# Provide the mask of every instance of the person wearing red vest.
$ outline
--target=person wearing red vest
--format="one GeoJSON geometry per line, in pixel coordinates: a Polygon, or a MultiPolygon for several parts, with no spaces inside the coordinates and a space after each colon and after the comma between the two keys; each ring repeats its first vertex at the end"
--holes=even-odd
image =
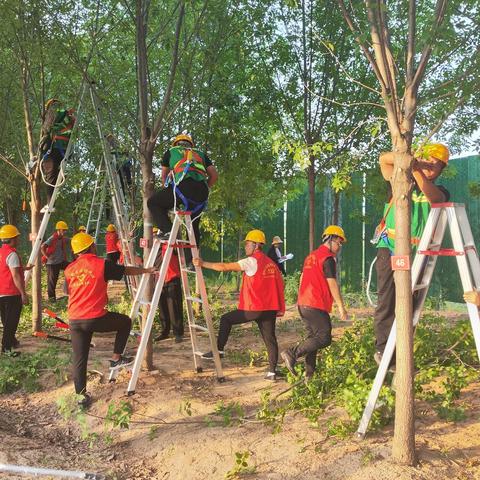
{"type": "MultiPolygon", "coordinates": [[[[276,370],[278,359],[278,346],[275,331],[276,317],[283,315],[285,311],[284,286],[281,272],[273,261],[261,251],[266,242],[265,235],[261,230],[252,230],[245,237],[245,250],[247,258],[231,263],[219,263],[205,262],[199,258],[192,260],[195,266],[208,268],[218,271],[243,271],[243,276],[238,309],[221,316],[217,345],[221,356],[228,339],[232,326],[253,321],[257,323],[268,352],[269,368],[265,375],[266,380],[276,380],[277,375],[276,370]]],[[[204,353],[203,358],[213,358],[213,352],[204,353]]]]}
{"type": "Polygon", "coordinates": [[[336,277],[336,263],[335,258],[346,239],[343,229],[335,225],[331,225],[325,229],[322,235],[322,245],[307,256],[305,260],[301,278],[298,296],[298,309],[307,331],[307,338],[294,347],[281,352],[282,357],[288,370],[296,376],[295,365],[299,357],[305,356],[305,379],[309,380],[315,372],[317,353],[319,349],[328,347],[332,342],[330,313],[332,309],[333,300],[337,305],[342,322],[347,320],[347,314],[336,277]]]}
{"type": "Polygon", "coordinates": [[[90,404],[91,398],[86,392],[86,374],[90,343],[94,332],[116,332],[113,354],[110,364],[111,369],[121,368],[132,363],[134,359],[122,355],[127,342],[131,327],[131,319],[126,315],[105,310],[108,301],[107,292],[107,285],[109,280],[119,280],[125,275],[137,275],[154,272],[154,267],[146,269],[141,267],[125,267],[96,256],[96,249],[93,237],[85,233],[78,233],[72,239],[72,249],[77,258],[66,268],[65,273],[69,294],[68,313],[73,353],[73,378],[76,393],[82,396],[79,405],[86,407],[90,404]]]}
{"type": "Polygon", "coordinates": [[[46,261],[47,275],[47,283],[48,297],[51,302],[56,302],[56,287],[61,269],[65,270],[69,263],[68,259],[70,250],[69,243],[70,239],[64,235],[68,228],[67,222],[59,221],[55,224],[56,232],[43,243],[41,247],[41,251],[43,256],[42,261],[46,261]]]}
{"type": "Polygon", "coordinates": [[[0,253],[0,316],[3,327],[3,332],[1,349],[2,353],[8,353],[12,356],[18,356],[19,352],[13,352],[12,349],[16,342],[15,335],[19,322],[22,309],[22,305],[28,305],[28,298],[25,291],[24,276],[21,260],[16,250],[18,243],[20,233],[16,227],[12,225],[5,225],[0,228],[0,238],[1,242],[0,253]]]}
{"type": "MultiPolygon", "coordinates": [[[[169,263],[159,303],[159,319],[162,326],[162,331],[160,335],[154,339],[157,341],[167,339],[169,336],[171,325],[174,333],[176,343],[182,342],[184,333],[184,324],[180,267],[178,257],[174,249],[169,263]]],[[[163,242],[161,250],[155,262],[155,268],[160,269],[163,257],[167,248],[167,244],[163,242]]]]}
{"type": "Polygon", "coordinates": [[[119,247],[119,240],[118,235],[116,231],[116,227],[112,224],[109,224],[106,230],[107,232],[105,236],[106,250],[106,258],[114,263],[118,263],[120,259],[121,254],[121,250],[119,247]]]}

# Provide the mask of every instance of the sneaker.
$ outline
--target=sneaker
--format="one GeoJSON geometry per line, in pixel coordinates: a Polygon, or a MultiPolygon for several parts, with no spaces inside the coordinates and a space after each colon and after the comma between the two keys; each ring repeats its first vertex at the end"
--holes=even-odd
{"type": "Polygon", "coordinates": [[[295,357],[287,350],[286,350],[282,352],[281,351],[281,356],[284,361],[286,367],[292,375],[296,376],[297,374],[295,371],[295,367],[296,361],[295,357]]]}
{"type": "Polygon", "coordinates": [[[266,380],[272,381],[276,381],[277,380],[277,376],[275,372],[266,371],[264,378],[266,380]]]}
{"type": "MultiPolygon", "coordinates": [[[[201,355],[201,358],[206,359],[214,359],[212,350],[201,355]]],[[[224,358],[224,351],[219,350],[219,352],[220,358],[224,358]]]]}
{"type": "Polygon", "coordinates": [[[171,232],[169,232],[163,233],[159,231],[159,232],[153,236],[162,241],[168,241],[170,237],[171,232]]]}
{"type": "Polygon", "coordinates": [[[169,334],[160,334],[159,336],[155,337],[154,341],[161,341],[169,338],[169,334]]]}
{"type": "Polygon", "coordinates": [[[176,335],[175,338],[175,343],[182,343],[183,341],[183,336],[181,335],[176,335]]]}
{"type": "Polygon", "coordinates": [[[17,357],[21,355],[21,352],[17,351],[9,350],[5,350],[1,352],[4,354],[2,355],[13,358],[17,357]]]}
{"type": "Polygon", "coordinates": [[[122,355],[119,360],[115,361],[114,360],[110,360],[110,370],[116,370],[130,365],[134,363],[134,358],[129,356],[124,356],[122,355]]]}
{"type": "Polygon", "coordinates": [[[90,394],[88,393],[83,393],[85,394],[81,394],[82,399],[81,397],[77,402],[77,404],[80,408],[84,409],[86,409],[91,405],[92,401],[92,398],[90,394]]]}
{"type": "MultiPolygon", "coordinates": [[[[381,362],[383,357],[383,352],[380,351],[376,351],[374,355],[374,359],[378,366],[381,362]]],[[[396,360],[392,359],[389,366],[388,371],[392,373],[394,373],[396,372],[396,368],[395,361],[396,360]]]]}
{"type": "Polygon", "coordinates": [[[19,348],[20,344],[19,340],[15,337],[14,338],[12,345],[13,348],[19,348]]]}

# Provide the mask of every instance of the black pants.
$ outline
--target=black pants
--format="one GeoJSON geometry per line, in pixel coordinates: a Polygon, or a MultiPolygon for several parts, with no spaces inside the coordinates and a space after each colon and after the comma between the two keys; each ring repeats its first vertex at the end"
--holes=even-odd
{"type": "MultiPolygon", "coordinates": [[[[173,188],[170,184],[170,186],[157,192],[149,198],[147,204],[155,222],[162,233],[171,232],[172,224],[168,216],[168,211],[174,207],[174,195],[173,188]]],[[[202,181],[196,181],[187,177],[179,184],[178,188],[187,199],[197,202],[203,202],[208,199],[209,191],[207,184],[202,181]]],[[[193,228],[197,244],[200,245],[200,216],[193,221],[193,228]]],[[[177,196],[177,205],[181,204],[180,196],[177,196]]],[[[194,218],[198,216],[202,210],[195,212],[194,218]]],[[[196,206],[191,204],[190,208],[194,208],[196,206]]]]}
{"type": "Polygon", "coordinates": [[[11,296],[6,296],[0,297],[0,316],[3,327],[3,331],[1,351],[3,352],[12,350],[16,331],[19,323],[22,306],[21,295],[13,295],[11,296]]]}
{"type": "Polygon", "coordinates": [[[326,311],[314,308],[299,305],[298,310],[303,321],[307,332],[307,337],[295,347],[288,350],[296,359],[305,356],[305,374],[309,376],[313,375],[316,367],[316,361],[317,353],[319,349],[328,347],[332,343],[331,329],[332,331],[330,315],[326,311]]]}
{"type": "MultiPolygon", "coordinates": [[[[49,184],[54,185],[56,184],[60,168],[61,161],[63,160],[63,152],[57,149],[52,148],[50,154],[43,160],[42,164],[42,168],[44,175],[45,179],[49,184]]],[[[54,187],[47,185],[47,202],[49,203],[54,190],[54,187]]]]}
{"type": "Polygon", "coordinates": [[[69,264],[69,262],[65,261],[58,264],[46,264],[47,270],[47,283],[48,297],[51,301],[56,299],[56,287],[60,271],[65,269],[69,264]]]}
{"type": "Polygon", "coordinates": [[[106,254],[106,259],[114,263],[118,263],[118,262],[120,258],[120,252],[116,251],[117,252],[111,252],[106,254]]]}
{"type": "Polygon", "coordinates": [[[377,251],[377,257],[376,264],[378,297],[377,304],[374,315],[374,326],[376,341],[375,347],[377,351],[383,352],[385,348],[395,317],[395,288],[393,272],[391,268],[391,256],[389,248],[379,248],[377,251]]]}
{"type": "Polygon", "coordinates": [[[81,394],[86,392],[86,381],[87,365],[90,347],[90,343],[94,332],[116,332],[113,354],[122,354],[126,346],[131,328],[131,319],[126,315],[114,312],[107,312],[107,314],[100,318],[85,320],[70,320],[70,326],[73,354],[73,379],[76,393],[81,394]]]}
{"type": "Polygon", "coordinates": [[[278,361],[278,345],[275,332],[276,318],[276,311],[257,311],[235,310],[226,314],[221,317],[217,344],[219,350],[223,350],[227,342],[232,326],[255,321],[258,326],[267,350],[268,355],[270,372],[275,372],[278,361]]]}
{"type": "Polygon", "coordinates": [[[159,304],[159,317],[162,327],[162,336],[170,334],[170,329],[172,326],[174,336],[184,336],[184,324],[182,298],[182,291],[180,282],[180,278],[176,278],[165,284],[162,291],[159,304]]]}

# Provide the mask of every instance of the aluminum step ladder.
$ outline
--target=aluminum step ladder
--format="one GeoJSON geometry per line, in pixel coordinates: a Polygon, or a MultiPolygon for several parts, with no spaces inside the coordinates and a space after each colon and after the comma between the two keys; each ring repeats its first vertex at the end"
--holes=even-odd
{"type": "Polygon", "coordinates": [[[153,266],[163,243],[167,244],[151,301],[145,298],[145,293],[149,278],[147,274],[143,275],[133,303],[130,315],[132,320],[137,317],[142,306],[148,307],[148,314],[132,370],[132,375],[127,390],[128,395],[134,395],[151,330],[164,284],[167,271],[174,249],[177,250],[180,267],[183,294],[187,309],[187,317],[192,349],[194,368],[197,373],[202,372],[202,352],[199,345],[199,333],[206,333],[209,338],[209,348],[213,354],[213,360],[218,382],[224,381],[222,366],[216,340],[203,273],[201,267],[196,267],[192,270],[187,268],[184,251],[187,248],[191,249],[193,259],[199,257],[198,250],[192,224],[190,212],[176,211],[172,229],[168,241],[155,238],[147,261],[146,268],[153,266]],[[190,288],[188,275],[195,275],[199,288],[200,297],[194,297],[190,288]],[[198,324],[195,317],[193,303],[199,304],[205,320],[205,326],[198,324]],[[188,240],[179,239],[182,224],[186,229],[188,240]]]}
{"type": "MultiPolygon", "coordinates": [[[[122,252],[125,260],[124,263],[127,266],[135,266],[135,252],[133,239],[130,234],[129,221],[129,206],[123,193],[118,175],[118,169],[116,163],[116,157],[112,155],[110,146],[103,128],[104,123],[100,106],[100,100],[97,95],[93,82],[89,82],[89,86],[92,103],[94,107],[98,130],[102,146],[103,156],[103,164],[110,188],[109,190],[115,218],[115,223],[122,247],[122,252]]],[[[128,276],[128,282],[132,295],[135,294],[138,282],[137,276],[128,276]]]]}
{"type": "MultiPolygon", "coordinates": [[[[413,321],[413,326],[416,326],[419,320],[432,278],[438,256],[456,256],[461,281],[464,292],[480,288],[480,262],[464,204],[454,203],[439,203],[433,204],[412,266],[413,321]],[[450,232],[454,249],[441,248],[447,224],[450,232]]],[[[362,439],[365,437],[380,391],[385,379],[389,365],[395,350],[396,340],[396,322],[394,320],[384,352],[357,431],[357,436],[362,439]]],[[[478,309],[475,305],[467,303],[468,312],[478,355],[480,360],[480,318],[478,309]]]]}
{"type": "Polygon", "coordinates": [[[91,234],[94,238],[96,244],[98,245],[98,238],[104,214],[106,199],[107,181],[103,157],[102,157],[97,167],[95,174],[95,184],[86,227],[88,233],[95,232],[91,234]]]}
{"type": "MultiPolygon", "coordinates": [[[[64,176],[60,174],[63,170],[64,162],[70,157],[81,120],[83,112],[83,107],[84,97],[87,87],[85,80],[81,84],[79,103],[76,112],[76,119],[63,160],[60,165],[60,170],[50,201],[44,214],[39,228],[35,238],[30,238],[33,243],[32,250],[27,263],[29,265],[34,265],[37,259],[46,231],[51,215],[54,211],[54,207],[60,188],[64,181],[64,176]]],[[[31,279],[32,271],[31,269],[24,272],[25,285],[31,279]]],[[[40,163],[40,158],[37,159],[40,163]]]]}

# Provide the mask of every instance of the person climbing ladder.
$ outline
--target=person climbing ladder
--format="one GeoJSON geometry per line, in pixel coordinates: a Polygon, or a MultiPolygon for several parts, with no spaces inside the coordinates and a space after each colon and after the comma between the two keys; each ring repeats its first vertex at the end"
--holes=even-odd
{"type": "Polygon", "coordinates": [[[207,155],[199,149],[195,148],[191,134],[181,133],[175,137],[172,146],[164,155],[162,161],[162,182],[164,188],[149,198],[148,207],[160,231],[159,233],[162,238],[168,238],[172,225],[167,212],[177,204],[183,204],[186,210],[192,211],[193,227],[197,244],[200,244],[200,214],[204,210],[209,194],[209,189],[217,182],[218,174],[216,169],[207,155]]]}
{"type": "Polygon", "coordinates": [[[61,107],[61,102],[55,98],[50,98],[45,105],[45,117],[42,125],[40,145],[40,155],[41,167],[44,179],[47,184],[47,204],[50,202],[59,173],[61,163],[64,158],[76,120],[72,109],[65,109],[61,107]]]}

